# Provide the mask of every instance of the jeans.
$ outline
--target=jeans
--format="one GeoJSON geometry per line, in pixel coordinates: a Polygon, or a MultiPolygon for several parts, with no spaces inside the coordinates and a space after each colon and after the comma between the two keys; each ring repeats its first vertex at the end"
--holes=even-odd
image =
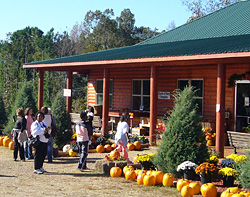
{"type": "Polygon", "coordinates": [[[53,149],[53,138],[51,135],[48,142],[48,147],[47,154],[48,162],[51,163],[52,163],[53,149]]]}
{"type": "Polygon", "coordinates": [[[14,138],[14,148],[13,157],[16,161],[18,155],[18,151],[19,151],[19,155],[21,160],[25,160],[24,151],[23,143],[21,144],[19,143],[17,137],[18,139],[17,134],[14,138]]]}
{"type": "Polygon", "coordinates": [[[30,146],[28,146],[28,139],[25,144],[24,150],[25,156],[25,158],[31,159],[35,159],[34,158],[32,151],[32,147],[30,146]]]}
{"type": "Polygon", "coordinates": [[[34,169],[36,170],[42,168],[43,166],[44,161],[47,154],[47,143],[40,142],[40,144],[36,147],[35,148],[34,164],[34,169]]]}
{"type": "Polygon", "coordinates": [[[88,146],[88,141],[84,141],[82,142],[78,142],[80,157],[78,164],[78,168],[80,169],[83,168],[81,169],[85,169],[87,168],[86,163],[87,158],[88,154],[89,144],[88,146]]]}

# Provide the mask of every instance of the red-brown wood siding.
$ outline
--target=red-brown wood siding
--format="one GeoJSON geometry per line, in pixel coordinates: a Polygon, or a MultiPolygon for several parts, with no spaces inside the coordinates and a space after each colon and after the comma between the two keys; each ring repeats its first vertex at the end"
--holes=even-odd
{"type": "MultiPolygon", "coordinates": [[[[217,68],[217,65],[204,65],[200,66],[186,66],[158,67],[158,92],[173,92],[177,87],[177,79],[203,79],[204,84],[203,107],[203,121],[211,121],[213,126],[215,123],[216,114],[215,110],[216,104],[217,68]]],[[[126,109],[131,110],[132,106],[132,79],[150,79],[150,67],[145,68],[133,68],[111,69],[110,72],[110,77],[113,81],[113,110],[121,110],[126,109]]],[[[231,65],[226,65],[226,96],[225,109],[230,111],[230,119],[226,120],[229,129],[233,129],[234,111],[234,88],[228,88],[228,78],[233,74],[241,74],[250,71],[250,64],[233,64],[231,65]]],[[[96,79],[103,79],[103,70],[93,70],[89,73],[88,90],[88,105],[94,105],[96,102],[96,79]]],[[[165,108],[169,107],[172,108],[173,104],[172,98],[169,100],[158,100],[158,115],[161,116],[165,113],[165,108]]]]}

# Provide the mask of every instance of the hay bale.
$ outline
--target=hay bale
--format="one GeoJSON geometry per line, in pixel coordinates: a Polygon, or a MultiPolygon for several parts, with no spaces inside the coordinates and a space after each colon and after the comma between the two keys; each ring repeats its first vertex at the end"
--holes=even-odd
{"type": "Polygon", "coordinates": [[[127,161],[112,161],[98,160],[100,161],[96,161],[95,164],[95,170],[99,173],[103,173],[109,175],[110,171],[111,168],[115,166],[116,163],[116,166],[121,168],[122,169],[127,165],[127,161]]]}

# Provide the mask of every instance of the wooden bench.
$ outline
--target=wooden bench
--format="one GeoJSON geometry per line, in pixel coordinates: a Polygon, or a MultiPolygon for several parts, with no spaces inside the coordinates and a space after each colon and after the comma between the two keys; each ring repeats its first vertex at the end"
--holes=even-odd
{"type": "MultiPolygon", "coordinates": [[[[229,142],[230,146],[234,147],[234,154],[238,154],[237,153],[236,149],[239,148],[245,148],[250,145],[250,134],[248,133],[237,132],[231,131],[227,131],[229,142]]],[[[241,154],[245,154],[243,153],[238,153],[241,154]]]]}

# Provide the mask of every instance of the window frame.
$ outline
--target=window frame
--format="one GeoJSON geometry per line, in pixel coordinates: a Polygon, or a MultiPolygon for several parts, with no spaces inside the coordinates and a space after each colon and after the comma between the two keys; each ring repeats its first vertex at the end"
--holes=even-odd
{"type": "Polygon", "coordinates": [[[149,95],[144,95],[143,92],[143,82],[145,81],[149,81],[149,88],[150,90],[150,79],[132,79],[132,110],[135,111],[140,111],[140,109],[137,109],[139,110],[133,108],[134,105],[133,100],[134,97],[140,97],[140,106],[144,105],[143,104],[143,97],[148,97],[149,99],[149,110],[144,110],[142,111],[149,112],[150,112],[150,91],[149,91],[149,95]],[[133,93],[134,87],[133,88],[134,81],[140,81],[141,83],[141,93],[139,94],[135,94],[133,93]]]}
{"type": "MultiPolygon", "coordinates": [[[[111,94],[109,89],[109,109],[113,109],[113,88],[114,90],[113,85],[114,87],[113,79],[110,79],[110,83],[112,80],[112,90],[111,94]],[[112,98],[112,102],[110,102],[110,95],[112,98]]],[[[103,79],[96,79],[96,99],[95,97],[96,101],[96,104],[100,104],[98,102],[98,96],[101,95],[102,95],[102,99],[103,98],[103,87],[102,89],[102,93],[97,92],[98,88],[97,86],[98,82],[98,81],[102,81],[102,85],[103,83],[103,79]]],[[[102,100],[102,104],[99,105],[103,105],[103,100],[102,100]]]]}
{"type": "Polygon", "coordinates": [[[189,88],[190,86],[191,88],[192,81],[202,81],[202,97],[197,96],[193,98],[198,99],[202,101],[201,104],[202,102],[202,108],[200,117],[203,117],[204,115],[204,79],[202,78],[179,78],[181,79],[177,79],[177,88],[180,89],[178,86],[179,86],[179,81],[188,81],[189,88]]]}

